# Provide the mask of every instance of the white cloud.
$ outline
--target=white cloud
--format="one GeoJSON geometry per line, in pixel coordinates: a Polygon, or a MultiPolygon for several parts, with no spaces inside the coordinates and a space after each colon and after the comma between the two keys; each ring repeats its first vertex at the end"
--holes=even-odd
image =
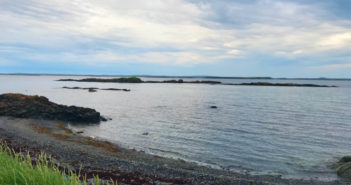
{"type": "Polygon", "coordinates": [[[79,53],[66,52],[60,53],[48,53],[44,54],[40,53],[33,53],[20,56],[24,59],[40,62],[48,62],[55,58],[55,62],[75,63],[79,63],[89,65],[107,65],[113,63],[152,63],[166,65],[175,65],[192,66],[197,64],[206,63],[211,63],[225,59],[231,58],[235,58],[234,54],[219,55],[210,53],[204,54],[199,54],[195,52],[150,52],[138,53],[138,55],[132,54],[121,53],[110,51],[97,51],[99,52],[79,53]]]}
{"type": "Polygon", "coordinates": [[[238,55],[242,53],[241,51],[236,49],[233,49],[227,52],[229,53],[227,54],[238,55]]]}
{"type": "Polygon", "coordinates": [[[324,52],[334,50],[351,51],[351,42],[350,22],[330,22],[319,19],[317,15],[323,14],[323,10],[306,5],[291,2],[267,0],[260,0],[255,5],[228,3],[228,13],[234,16],[248,16],[252,22],[237,26],[229,26],[224,23],[212,21],[209,17],[222,12],[215,12],[211,4],[201,3],[194,4],[184,0],[135,0],[131,1],[113,0],[100,1],[96,0],[46,0],[21,0],[17,1],[5,0],[0,4],[0,25],[2,29],[0,36],[0,42],[9,45],[19,44],[54,50],[58,50],[56,54],[47,53],[27,55],[31,58],[44,61],[55,55],[62,60],[75,61],[86,61],[91,63],[132,61],[137,62],[150,62],[175,65],[191,65],[219,61],[225,59],[241,57],[257,52],[286,57],[312,56],[324,52]],[[82,45],[93,44],[98,41],[102,50],[89,50],[89,54],[82,53],[82,45]],[[131,54],[113,50],[113,47],[138,48],[142,51],[131,54]],[[165,51],[158,51],[163,47],[165,51]]]}
{"type": "Polygon", "coordinates": [[[334,49],[347,47],[351,48],[351,30],[350,32],[346,32],[334,34],[324,39],[322,39],[319,43],[320,46],[328,48],[332,48],[334,49]]]}

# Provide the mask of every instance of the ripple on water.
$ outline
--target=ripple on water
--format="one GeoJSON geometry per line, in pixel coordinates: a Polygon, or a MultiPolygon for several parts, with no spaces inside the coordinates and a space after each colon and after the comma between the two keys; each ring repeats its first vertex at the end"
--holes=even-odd
{"type": "MultiPolygon", "coordinates": [[[[86,134],[106,139],[132,148],[136,148],[165,156],[169,156],[243,172],[279,174],[285,177],[302,178],[317,178],[326,180],[335,179],[335,175],[327,166],[341,156],[351,154],[351,86],[351,81],[313,81],[313,83],[342,86],[341,88],[273,87],[258,87],[182,84],[123,84],[101,83],[78,83],[83,87],[116,88],[131,88],[131,92],[116,92],[100,91],[93,93],[82,91],[70,91],[59,88],[63,86],[78,86],[76,82],[58,82],[53,80],[66,77],[34,77],[30,77],[8,76],[0,76],[2,84],[1,92],[16,92],[30,94],[40,94],[57,103],[95,108],[104,115],[111,117],[112,121],[105,122],[95,126],[79,127],[86,134]],[[218,109],[210,109],[209,105],[216,105],[218,109]],[[146,136],[142,134],[146,132],[150,133],[146,136]]],[[[239,83],[244,82],[239,80],[225,80],[229,83],[239,83]]],[[[297,83],[311,83],[311,81],[282,81],[297,83]]]]}

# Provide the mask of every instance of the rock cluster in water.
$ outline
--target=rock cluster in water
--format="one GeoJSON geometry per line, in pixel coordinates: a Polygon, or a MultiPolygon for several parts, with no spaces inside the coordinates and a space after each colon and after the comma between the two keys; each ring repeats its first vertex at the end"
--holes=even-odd
{"type": "Polygon", "coordinates": [[[98,112],[93,109],[73,106],[60,105],[49,101],[48,98],[41,96],[31,96],[20,94],[14,94],[10,93],[0,95],[0,116],[7,116],[19,118],[28,118],[41,119],[56,120],[78,122],[82,122],[97,123],[101,121],[106,121],[106,119],[101,116],[99,112],[98,112]]]}
{"type": "Polygon", "coordinates": [[[81,87],[68,87],[65,86],[61,88],[68,89],[75,89],[88,90],[88,92],[97,92],[97,90],[101,90],[114,91],[123,91],[128,92],[131,90],[129,89],[110,88],[102,88],[102,89],[94,87],[89,87],[85,88],[81,87]]]}

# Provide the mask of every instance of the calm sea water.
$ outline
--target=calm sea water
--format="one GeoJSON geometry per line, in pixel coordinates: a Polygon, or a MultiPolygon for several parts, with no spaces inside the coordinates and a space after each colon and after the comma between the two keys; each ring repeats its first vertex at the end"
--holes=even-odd
{"type": "Polygon", "coordinates": [[[308,83],[341,86],[337,88],[280,87],[236,86],[196,84],[127,84],[105,83],[61,82],[53,81],[62,78],[84,78],[81,77],[42,76],[0,76],[0,94],[9,92],[42,95],[48,97],[51,101],[62,104],[89,107],[96,109],[104,115],[109,117],[113,120],[96,125],[84,126],[72,125],[72,129],[83,130],[86,135],[93,136],[111,141],[127,147],[145,151],[157,155],[181,159],[211,166],[245,173],[260,174],[278,174],[288,178],[317,178],[323,180],[332,180],[336,178],[335,173],[327,167],[342,156],[351,154],[351,81],[327,81],[315,80],[311,81],[265,80],[221,80],[225,82],[238,83],[253,81],[308,83]],[[61,86],[99,87],[112,88],[129,88],[132,92],[106,91],[99,91],[93,94],[83,90],[62,89],[61,86]],[[209,109],[213,105],[219,109],[209,109]]]}

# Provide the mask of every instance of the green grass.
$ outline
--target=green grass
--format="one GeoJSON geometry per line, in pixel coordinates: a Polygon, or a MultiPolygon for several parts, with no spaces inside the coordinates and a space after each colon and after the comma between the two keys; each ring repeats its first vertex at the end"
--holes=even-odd
{"type": "MultiPolygon", "coordinates": [[[[35,159],[36,163],[34,166],[32,163],[32,159],[29,155],[25,156],[16,153],[4,144],[0,144],[0,185],[87,185],[86,177],[79,174],[76,174],[69,170],[67,175],[61,170],[53,164],[51,158],[48,158],[45,154],[41,154],[38,158],[35,159]]],[[[100,184],[113,185],[118,183],[110,183],[108,182],[104,183],[96,176],[94,179],[95,184],[100,184]]]]}

